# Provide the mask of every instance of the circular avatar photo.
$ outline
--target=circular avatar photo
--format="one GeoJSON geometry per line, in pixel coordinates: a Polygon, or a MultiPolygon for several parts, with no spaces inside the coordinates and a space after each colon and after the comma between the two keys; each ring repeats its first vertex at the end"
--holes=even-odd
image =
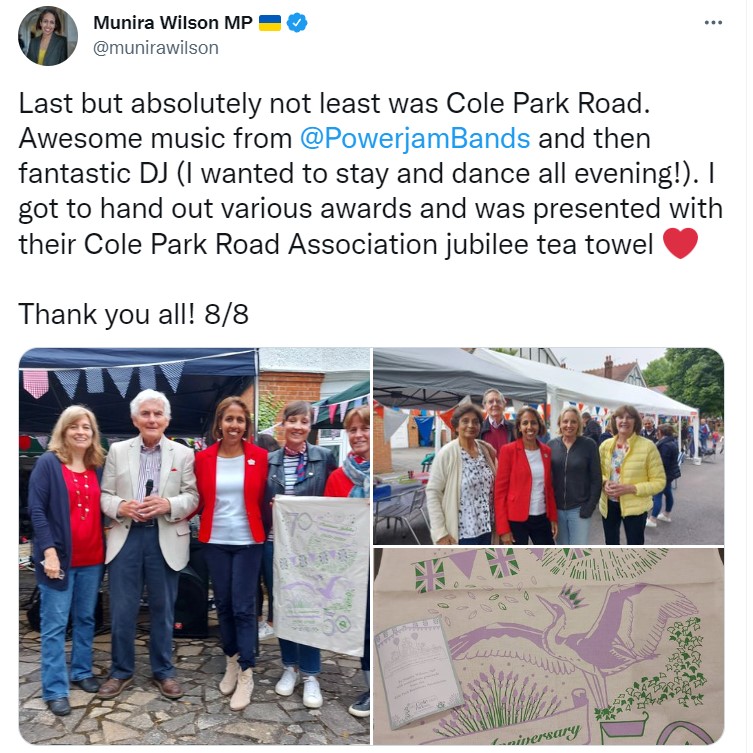
{"type": "Polygon", "coordinates": [[[77,28],[71,16],[61,9],[53,6],[38,7],[26,14],[19,27],[18,38],[20,49],[29,61],[42,66],[55,66],[66,61],[73,53],[77,44],[77,28]]]}

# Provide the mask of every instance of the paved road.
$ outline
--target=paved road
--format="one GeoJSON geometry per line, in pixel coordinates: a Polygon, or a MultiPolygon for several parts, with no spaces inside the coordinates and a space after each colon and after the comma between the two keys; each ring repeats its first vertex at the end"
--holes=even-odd
{"type": "MultiPolygon", "coordinates": [[[[75,688],[69,697],[73,712],[67,717],[54,717],[40,697],[39,633],[31,631],[22,607],[19,611],[19,726],[22,737],[29,743],[60,744],[186,745],[293,744],[368,744],[370,739],[369,719],[356,719],[346,709],[365,690],[359,659],[323,652],[320,680],[324,698],[323,708],[316,710],[306,709],[302,703],[300,685],[290,698],[280,698],[273,691],[281,670],[278,642],[274,637],[261,644],[251,705],[241,712],[230,712],[227,700],[216,688],[226,665],[218,642],[216,622],[210,626],[210,637],[201,640],[184,638],[175,640],[175,655],[179,678],[187,693],[176,702],[164,699],[149,680],[148,644],[144,633],[137,638],[137,670],[135,683],[114,700],[102,701],[75,688]]],[[[108,631],[95,638],[95,672],[104,677],[109,665],[110,636],[108,631]]],[[[21,571],[20,605],[24,604],[33,589],[34,573],[21,571]]]]}
{"type": "MultiPolygon", "coordinates": [[[[715,456],[698,466],[686,462],[682,467],[682,476],[678,481],[671,523],[659,522],[657,529],[646,528],[646,546],[701,545],[723,546],[724,542],[724,469],[725,455],[715,456]]],[[[403,475],[409,470],[420,470],[420,462],[427,453],[427,448],[412,448],[393,451],[394,474],[377,474],[384,478],[403,475]]],[[[417,545],[406,526],[392,524],[389,530],[384,522],[379,522],[375,544],[381,545],[417,545]]],[[[413,515],[410,522],[421,544],[431,545],[430,535],[421,515],[417,513],[413,515]]],[[[592,518],[588,544],[603,545],[604,541],[601,518],[597,511],[592,518]]]]}

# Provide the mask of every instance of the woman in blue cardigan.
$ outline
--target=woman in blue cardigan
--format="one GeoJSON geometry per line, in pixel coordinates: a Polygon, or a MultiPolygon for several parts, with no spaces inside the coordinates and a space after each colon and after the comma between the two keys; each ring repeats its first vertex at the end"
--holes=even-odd
{"type": "Polygon", "coordinates": [[[53,714],[63,716],[70,713],[68,672],[66,667],[65,640],[68,621],[72,617],[72,644],[70,677],[73,683],[88,693],[96,693],[100,686],[92,672],[92,648],[95,624],[95,609],[104,567],[104,541],[100,502],[101,467],[104,459],[96,417],[84,406],[72,406],[64,409],[53,430],[47,451],[36,463],[29,481],[29,511],[33,529],[33,551],[36,577],[40,592],[42,697],[53,714]]]}

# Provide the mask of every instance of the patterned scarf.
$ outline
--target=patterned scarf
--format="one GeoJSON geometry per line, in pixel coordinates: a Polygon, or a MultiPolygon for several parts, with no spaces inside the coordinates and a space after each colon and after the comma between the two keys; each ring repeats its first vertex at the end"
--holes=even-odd
{"type": "Polygon", "coordinates": [[[306,478],[307,454],[304,444],[304,450],[300,453],[290,450],[286,445],[284,449],[284,454],[289,457],[298,457],[298,462],[296,468],[296,479],[298,483],[306,478]]]}
{"type": "Polygon", "coordinates": [[[351,452],[348,456],[343,466],[343,470],[348,479],[353,482],[354,485],[348,496],[352,498],[366,498],[369,496],[371,487],[370,478],[370,462],[365,460],[357,462],[355,455],[351,452]]]}

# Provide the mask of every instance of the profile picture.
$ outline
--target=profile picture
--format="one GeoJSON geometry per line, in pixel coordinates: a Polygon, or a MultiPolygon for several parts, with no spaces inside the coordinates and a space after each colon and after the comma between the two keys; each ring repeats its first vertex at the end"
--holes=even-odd
{"type": "Polygon", "coordinates": [[[19,46],[26,57],[33,63],[44,66],[56,66],[66,61],[73,53],[77,44],[77,28],[71,16],[63,10],[54,6],[43,6],[30,11],[21,22],[18,33],[19,46]]]}

